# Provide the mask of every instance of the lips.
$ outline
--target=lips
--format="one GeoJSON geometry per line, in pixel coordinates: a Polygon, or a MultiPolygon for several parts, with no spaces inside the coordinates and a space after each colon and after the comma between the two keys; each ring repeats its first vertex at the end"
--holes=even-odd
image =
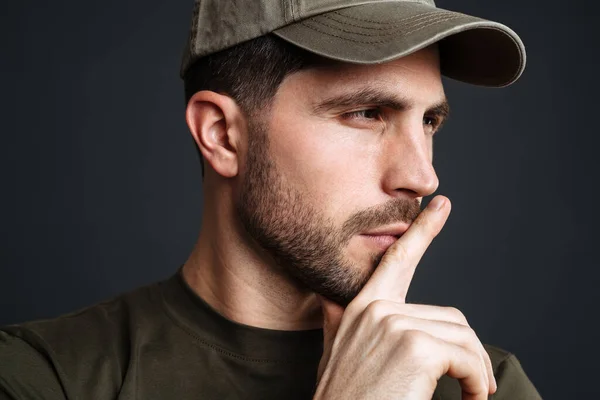
{"type": "Polygon", "coordinates": [[[373,246],[379,250],[385,251],[396,242],[398,238],[396,236],[388,235],[361,235],[361,236],[371,248],[373,246]]]}
{"type": "Polygon", "coordinates": [[[362,233],[361,236],[367,240],[372,245],[374,245],[384,251],[396,242],[398,238],[400,238],[408,228],[410,224],[395,224],[397,225],[382,227],[377,229],[362,233]]]}
{"type": "Polygon", "coordinates": [[[362,235],[369,236],[392,236],[398,238],[408,230],[409,224],[404,223],[402,224],[398,224],[391,226],[382,227],[375,230],[370,231],[362,233],[362,235]]]}

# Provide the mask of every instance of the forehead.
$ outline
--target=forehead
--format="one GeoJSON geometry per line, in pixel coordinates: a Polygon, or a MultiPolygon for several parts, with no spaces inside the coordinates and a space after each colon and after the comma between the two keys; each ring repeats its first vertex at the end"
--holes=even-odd
{"type": "Polygon", "coordinates": [[[383,89],[387,92],[394,92],[403,97],[410,97],[415,103],[422,103],[426,107],[432,104],[437,103],[445,98],[441,77],[438,48],[434,45],[402,58],[384,63],[364,65],[335,62],[328,63],[294,73],[285,78],[275,98],[287,97],[286,92],[300,100],[308,97],[312,98],[333,95],[355,89],[360,90],[370,87],[376,89],[383,89]]]}

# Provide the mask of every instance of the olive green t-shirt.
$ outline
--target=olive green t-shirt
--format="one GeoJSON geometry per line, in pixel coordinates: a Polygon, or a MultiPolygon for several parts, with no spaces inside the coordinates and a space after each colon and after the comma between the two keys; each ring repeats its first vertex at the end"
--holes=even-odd
{"type": "MultiPolygon", "coordinates": [[[[0,399],[94,400],[115,399],[178,399],[266,399],[311,400],[315,387],[317,369],[322,352],[322,329],[292,332],[262,329],[235,323],[218,313],[192,291],[183,279],[180,271],[168,280],[144,287],[80,311],[52,319],[5,327],[0,330],[0,399]]],[[[541,399],[514,355],[495,347],[484,345],[491,357],[499,389],[491,398],[498,400],[541,399]]],[[[439,382],[433,399],[461,400],[461,391],[457,381],[444,375],[439,382]]]]}

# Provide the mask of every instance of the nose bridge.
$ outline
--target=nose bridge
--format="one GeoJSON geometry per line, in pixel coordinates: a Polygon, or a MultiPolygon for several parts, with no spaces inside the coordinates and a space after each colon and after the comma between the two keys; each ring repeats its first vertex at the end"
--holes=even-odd
{"type": "Polygon", "coordinates": [[[439,184],[439,181],[432,164],[432,157],[431,138],[426,135],[423,129],[422,123],[413,122],[400,127],[392,136],[390,140],[388,158],[388,172],[386,175],[386,190],[395,192],[402,191],[410,191],[415,193],[417,198],[427,196],[435,192],[439,184]]]}

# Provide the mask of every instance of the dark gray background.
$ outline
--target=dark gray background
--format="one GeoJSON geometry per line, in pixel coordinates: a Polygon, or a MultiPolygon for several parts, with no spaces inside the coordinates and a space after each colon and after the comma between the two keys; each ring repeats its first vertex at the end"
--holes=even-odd
{"type": "MultiPolygon", "coordinates": [[[[182,85],[178,77],[179,61],[189,25],[192,1],[120,0],[96,2],[31,0],[4,4],[1,19],[1,97],[0,170],[1,193],[0,224],[0,324],[56,316],[170,275],[186,260],[198,233],[202,200],[200,170],[194,145],[185,125],[182,85]]],[[[447,81],[447,90],[454,112],[437,141],[435,162],[441,181],[440,191],[454,202],[450,220],[423,260],[414,278],[409,300],[413,302],[456,306],[465,313],[482,340],[515,352],[545,399],[597,398],[598,346],[596,339],[599,301],[597,247],[599,165],[598,160],[598,9],[592,1],[544,2],[537,0],[440,0],[437,5],[505,22],[520,34],[528,47],[528,69],[518,84],[506,89],[484,89],[447,81]]]]}

